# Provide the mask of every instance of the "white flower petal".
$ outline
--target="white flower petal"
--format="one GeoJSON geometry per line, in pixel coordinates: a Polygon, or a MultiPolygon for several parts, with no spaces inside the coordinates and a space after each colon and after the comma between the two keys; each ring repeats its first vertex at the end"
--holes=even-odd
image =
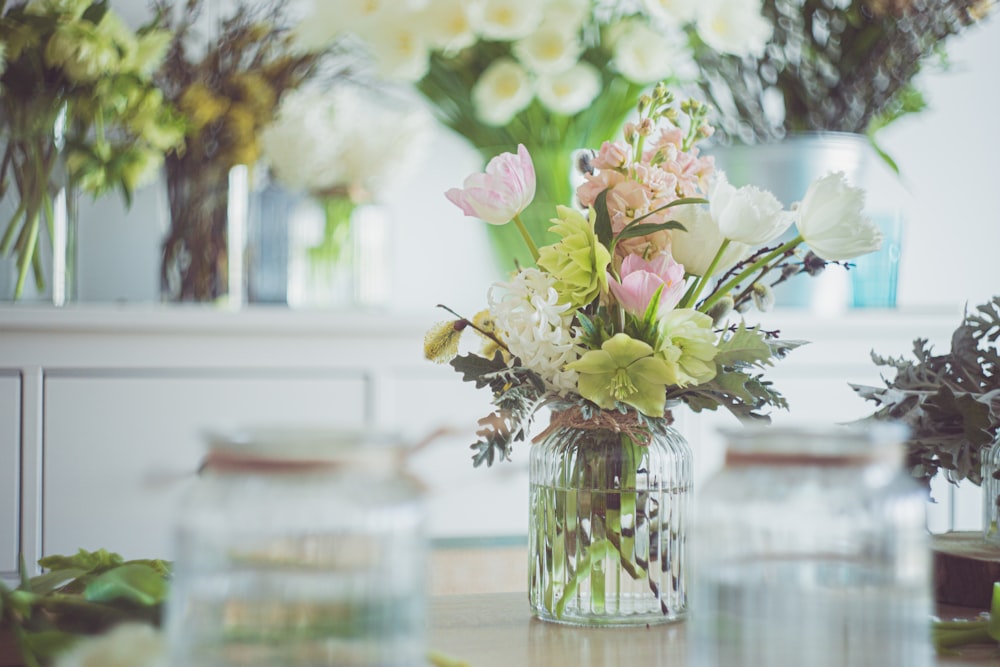
{"type": "Polygon", "coordinates": [[[534,95],[530,77],[523,67],[510,58],[500,58],[493,62],[483,73],[472,89],[472,96],[477,115],[481,121],[489,125],[502,126],[510,122],[517,113],[529,105],[534,95]]]}
{"type": "Polygon", "coordinates": [[[805,242],[816,255],[828,261],[840,261],[850,259],[877,250],[881,247],[883,236],[878,227],[863,213],[865,192],[860,188],[850,186],[843,172],[836,172],[818,179],[811,184],[797,211],[797,227],[805,242]]]}
{"type": "Polygon", "coordinates": [[[576,114],[590,105],[601,91],[601,74],[592,64],[581,62],[560,73],[540,77],[536,83],[536,94],[543,105],[552,112],[567,115],[576,114]]]}

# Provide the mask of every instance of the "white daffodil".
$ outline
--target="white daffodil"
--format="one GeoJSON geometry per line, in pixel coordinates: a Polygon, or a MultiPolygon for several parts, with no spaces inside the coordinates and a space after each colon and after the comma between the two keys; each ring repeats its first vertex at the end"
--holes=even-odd
{"type": "Polygon", "coordinates": [[[479,0],[479,2],[469,4],[469,15],[473,26],[480,35],[487,39],[510,41],[525,37],[537,29],[542,19],[543,3],[538,0],[479,0]]]}
{"type": "Polygon", "coordinates": [[[573,115],[586,108],[597,97],[601,89],[601,76],[599,70],[589,63],[580,62],[563,72],[539,77],[536,83],[536,94],[541,103],[550,111],[560,114],[573,115]]]}
{"type": "Polygon", "coordinates": [[[636,84],[647,84],[667,78],[686,68],[686,61],[690,57],[683,55],[682,42],[672,39],[662,31],[656,30],[647,23],[638,21],[630,21],[617,36],[614,44],[613,57],[614,65],[623,76],[636,84]]]}
{"type": "Polygon", "coordinates": [[[543,22],[555,22],[568,31],[579,31],[591,15],[591,0],[549,0],[544,4],[543,17],[543,22]]]}
{"type": "MultiPolygon", "coordinates": [[[[711,264],[726,238],[721,232],[708,209],[702,206],[684,205],[672,208],[669,217],[681,223],[686,231],[677,230],[671,231],[671,253],[675,260],[684,266],[686,273],[703,277],[708,271],[711,264]]],[[[719,262],[715,266],[712,275],[717,275],[727,270],[745,257],[750,252],[751,246],[731,240],[719,262]]]]}
{"type": "Polygon", "coordinates": [[[514,43],[512,49],[514,54],[520,62],[533,72],[540,74],[552,74],[564,71],[576,63],[583,49],[577,30],[569,30],[564,26],[555,22],[544,22],[532,34],[514,43]]]}
{"type": "Polygon", "coordinates": [[[716,172],[715,178],[709,191],[709,210],[722,235],[731,240],[750,245],[766,244],[780,236],[792,223],[792,216],[783,210],[783,206],[772,193],[753,186],[737,188],[730,184],[723,172],[716,172]]]}
{"type": "Polygon", "coordinates": [[[881,247],[883,236],[879,228],[863,213],[865,196],[864,189],[850,186],[843,172],[835,172],[814,181],[809,187],[796,212],[797,218],[796,222],[799,233],[812,251],[824,260],[837,261],[851,259],[877,250],[881,247]]]}
{"type": "Polygon", "coordinates": [[[476,40],[476,34],[470,19],[467,0],[430,0],[420,14],[420,20],[429,43],[434,47],[449,52],[456,52],[474,44],[476,40]]]}
{"type": "Polygon", "coordinates": [[[700,4],[696,21],[696,30],[704,42],[715,51],[738,56],[761,55],[772,33],[772,24],[762,16],[759,0],[707,0],[700,4]]]}
{"type": "Polygon", "coordinates": [[[536,372],[548,386],[560,392],[576,392],[577,373],[564,367],[578,358],[579,353],[572,324],[574,312],[569,304],[560,304],[554,277],[537,269],[530,268],[519,271],[509,283],[496,283],[488,292],[489,310],[496,324],[496,328],[512,354],[521,358],[522,364],[536,372]]]}
{"type": "Polygon", "coordinates": [[[658,20],[671,22],[686,23],[695,20],[699,8],[705,0],[643,0],[643,5],[649,15],[658,20]]]}
{"type": "Polygon", "coordinates": [[[534,97],[534,93],[531,80],[526,70],[514,60],[507,58],[500,58],[493,62],[483,73],[472,89],[472,97],[478,118],[484,123],[494,126],[503,126],[510,122],[516,114],[525,108],[534,97]]]}

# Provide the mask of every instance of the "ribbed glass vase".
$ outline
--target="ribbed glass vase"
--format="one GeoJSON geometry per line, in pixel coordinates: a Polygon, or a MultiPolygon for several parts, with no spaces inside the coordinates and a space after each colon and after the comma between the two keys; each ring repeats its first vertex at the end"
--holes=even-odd
{"type": "Polygon", "coordinates": [[[666,418],[640,422],[633,413],[597,410],[586,416],[577,407],[554,413],[549,427],[533,447],[530,454],[529,595],[533,615],[543,620],[574,625],[599,626],[630,626],[679,621],[687,611],[686,541],[692,484],[691,452],[686,439],[672,426],[669,411],[666,418]]]}
{"type": "Polygon", "coordinates": [[[999,435],[992,445],[984,449],[981,458],[982,471],[983,509],[983,537],[988,542],[1000,546],[1000,437],[999,435]]]}

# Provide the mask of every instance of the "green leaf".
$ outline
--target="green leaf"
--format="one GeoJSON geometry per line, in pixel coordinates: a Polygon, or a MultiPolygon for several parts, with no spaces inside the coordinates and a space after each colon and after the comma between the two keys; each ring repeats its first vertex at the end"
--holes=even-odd
{"type": "Polygon", "coordinates": [[[660,231],[667,230],[686,230],[682,224],[676,221],[668,221],[663,223],[651,224],[646,223],[640,224],[631,223],[620,232],[617,237],[617,241],[644,236],[660,231]]]}
{"type": "Polygon", "coordinates": [[[489,384],[489,380],[483,377],[507,368],[502,353],[498,351],[491,360],[484,357],[470,353],[456,357],[449,362],[457,371],[463,374],[463,381],[476,383],[476,388],[481,388],[489,384]]]}
{"type": "Polygon", "coordinates": [[[748,330],[744,323],[740,322],[738,328],[717,346],[719,350],[714,361],[720,366],[756,365],[761,366],[772,364],[772,349],[766,341],[766,336],[758,326],[748,330]]]}
{"type": "Polygon", "coordinates": [[[593,207],[596,215],[595,220],[595,233],[599,242],[607,248],[611,247],[614,236],[606,201],[607,197],[607,189],[597,194],[593,207]]]}
{"type": "Polygon", "coordinates": [[[89,21],[95,25],[99,24],[109,9],[108,0],[99,0],[89,6],[85,11],[82,16],[83,19],[89,21]]]}
{"type": "Polygon", "coordinates": [[[68,569],[82,569],[88,571],[103,570],[119,566],[125,562],[119,554],[101,549],[91,552],[80,548],[74,556],[52,555],[39,559],[38,564],[42,567],[49,570],[68,569]]]}
{"type": "Polygon", "coordinates": [[[89,571],[77,568],[69,568],[65,569],[55,570],[31,578],[29,585],[31,591],[40,595],[44,595],[53,591],[73,581],[86,574],[89,571]]]}
{"type": "Polygon", "coordinates": [[[988,624],[988,634],[995,640],[1000,642],[1000,582],[993,583],[993,592],[991,602],[991,606],[988,624]]]}
{"type": "Polygon", "coordinates": [[[85,599],[92,602],[107,602],[121,600],[132,602],[144,606],[150,606],[162,603],[168,592],[167,581],[154,569],[144,564],[130,563],[104,572],[87,584],[83,594],[85,599]]]}

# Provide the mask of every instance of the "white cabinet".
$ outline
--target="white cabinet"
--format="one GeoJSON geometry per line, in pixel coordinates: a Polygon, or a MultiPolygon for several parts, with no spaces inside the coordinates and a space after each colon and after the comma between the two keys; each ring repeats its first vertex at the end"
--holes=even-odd
{"type": "Polygon", "coordinates": [[[139,375],[110,371],[92,371],[70,375],[54,372],[45,381],[45,421],[42,553],[73,553],[80,548],[105,548],[129,558],[172,558],[169,529],[179,498],[193,479],[204,450],[205,429],[222,429],[249,424],[324,424],[358,428],[364,422],[366,381],[362,376],[247,372],[167,373],[162,370],[145,370],[139,375]]]}
{"type": "Polygon", "coordinates": [[[19,513],[21,430],[21,381],[19,373],[15,371],[0,370],[0,576],[10,576],[17,571],[17,559],[19,544],[19,513]]]}

